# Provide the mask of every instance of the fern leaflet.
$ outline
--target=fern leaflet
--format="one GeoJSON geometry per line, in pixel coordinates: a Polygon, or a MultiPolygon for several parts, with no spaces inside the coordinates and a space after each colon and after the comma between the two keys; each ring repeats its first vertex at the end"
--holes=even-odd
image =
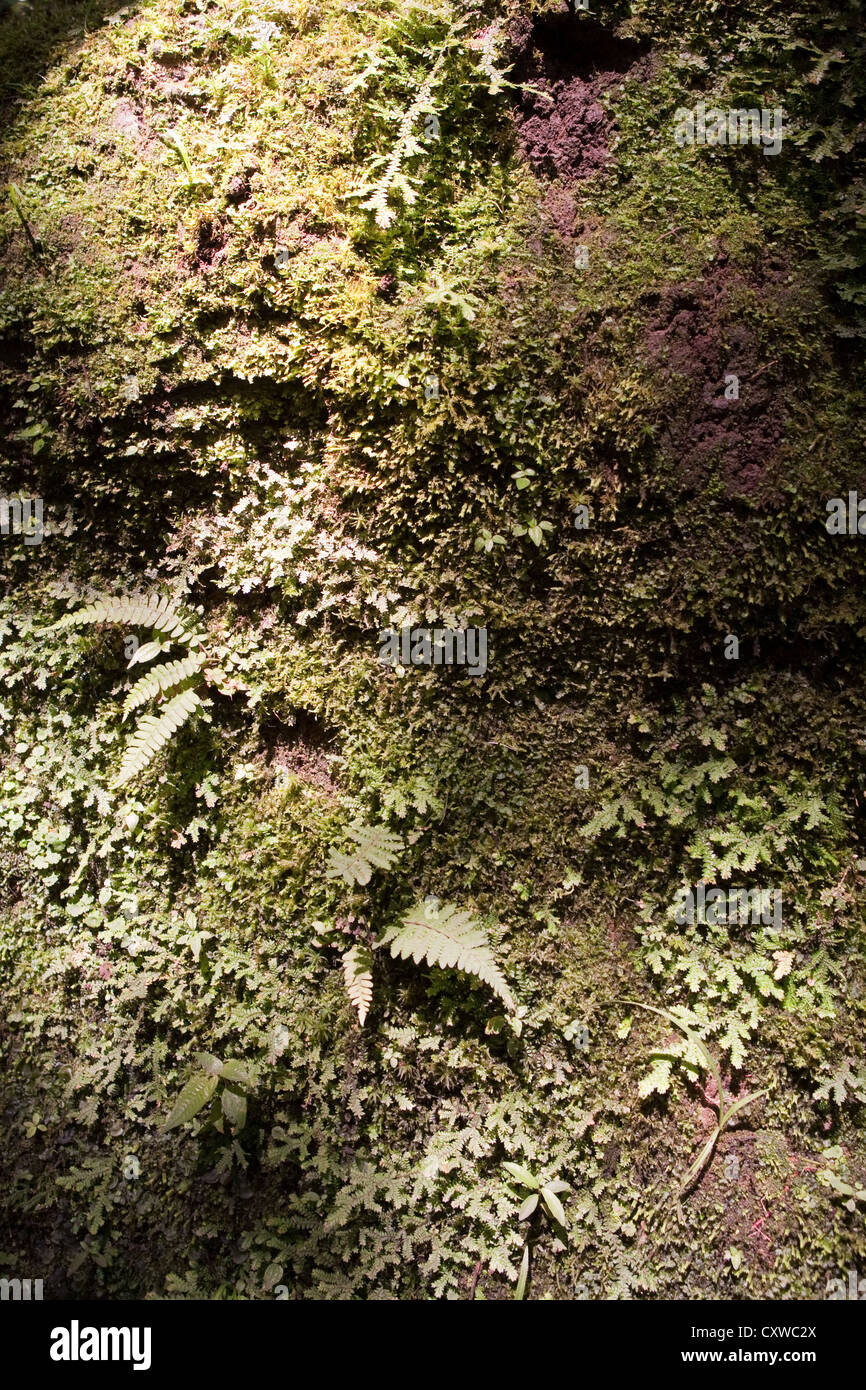
{"type": "Polygon", "coordinates": [[[503,1001],[509,1010],[514,1010],[515,1003],[506,981],[495,961],[486,934],[471,914],[446,903],[437,908],[428,900],[418,904],[396,925],[388,928],[377,945],[389,945],[394,958],[411,958],[418,964],[423,959],[431,965],[454,968],[477,977],[489,986],[503,1001]]]}
{"type": "Polygon", "coordinates": [[[356,944],[344,953],[343,958],[344,981],[349,998],[358,1015],[359,1024],[363,1027],[372,997],[373,982],[372,977],[372,953],[369,947],[363,944],[356,944]]]}
{"type": "Polygon", "coordinates": [[[205,660],[204,655],[193,655],[184,659],[166,663],[151,671],[137,682],[126,698],[123,708],[124,717],[152,697],[158,695],[163,696],[188,682],[200,672],[205,660]]]}
{"type": "Polygon", "coordinates": [[[104,596],[91,604],[64,615],[56,624],[57,628],[88,624],[111,623],[122,623],[130,626],[147,627],[159,632],[172,639],[189,643],[200,636],[193,629],[191,620],[181,611],[175,600],[132,595],[118,597],[104,596]]]}
{"type": "Polygon", "coordinates": [[[144,715],[139,721],[123,755],[114,783],[115,787],[120,787],[138,775],[161,749],[170,742],[176,732],[202,702],[198,695],[192,690],[185,690],[170,700],[161,710],[158,716],[144,715]]]}

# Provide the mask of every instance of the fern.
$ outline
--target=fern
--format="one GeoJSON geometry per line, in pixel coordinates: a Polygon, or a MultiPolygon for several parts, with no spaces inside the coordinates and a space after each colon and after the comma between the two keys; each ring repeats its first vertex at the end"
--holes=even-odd
{"type": "Polygon", "coordinates": [[[496,67],[496,62],[500,31],[500,21],[495,21],[488,29],[482,41],[479,53],[478,64],[480,70],[488,80],[488,93],[495,96],[505,88],[513,88],[515,84],[507,81],[507,74],[511,68],[501,69],[496,67]]]}
{"type": "Polygon", "coordinates": [[[131,739],[124,752],[119,769],[114,780],[114,785],[119,788],[139,774],[149,763],[171,740],[181,726],[203,702],[194,691],[188,689],[175,696],[162,708],[159,716],[145,715],[139,720],[131,739]]]}
{"type": "Polygon", "coordinates": [[[420,114],[433,112],[432,93],[439,80],[444,61],[453,44],[456,31],[464,25],[460,20],[449,29],[430,72],[418,90],[414,99],[402,115],[398,129],[397,139],[390,156],[378,158],[374,163],[385,166],[381,177],[373,184],[356,190],[349,196],[358,197],[369,195],[360,206],[365,210],[374,212],[377,225],[383,230],[387,230],[397,217],[396,211],[389,203],[389,198],[395,193],[400,194],[407,205],[416,202],[416,193],[409,180],[401,169],[405,161],[424,152],[413,132],[420,114]]]}
{"type": "Polygon", "coordinates": [[[123,714],[126,718],[130,712],[156,695],[164,696],[192,679],[200,672],[205,660],[204,655],[194,655],[184,659],[164,664],[150,672],[136,683],[124,702],[123,714]]]}
{"type": "Polygon", "coordinates": [[[370,880],[374,867],[390,869],[404,846],[404,842],[400,837],[389,832],[386,827],[379,825],[372,826],[357,822],[346,829],[347,836],[355,842],[355,847],[344,853],[332,848],[329,853],[329,867],[325,876],[331,880],[342,877],[350,884],[366,885],[370,880]]]}
{"type": "MultiPolygon", "coordinates": [[[[127,696],[123,708],[124,718],[151,698],[169,696],[157,715],[145,715],[140,718],[124,752],[112,785],[119,788],[137,776],[168,743],[182,725],[203,702],[191,687],[207,661],[205,652],[194,652],[185,658],[161,665],[141,677],[127,696]]],[[[193,648],[200,646],[205,639],[203,634],[195,630],[192,616],[184,612],[173,598],[135,595],[118,597],[107,595],[62,617],[54,626],[60,629],[87,624],[116,623],[149,628],[168,641],[180,641],[193,648]]],[[[160,654],[161,643],[152,642],[136,650],[130,665],[160,654]]],[[[205,670],[204,675],[218,684],[222,673],[217,670],[205,670]]]]}
{"type": "Polygon", "coordinates": [[[509,1010],[514,1010],[515,1003],[506,981],[497,966],[484,931],[470,913],[459,910],[453,905],[445,904],[436,908],[429,899],[416,905],[398,924],[387,929],[377,945],[389,945],[393,958],[411,958],[417,963],[425,960],[431,965],[454,968],[483,980],[501,999],[509,1010]]]}
{"type": "Polygon", "coordinates": [[[343,968],[345,985],[350,1000],[358,1015],[359,1024],[363,1027],[372,997],[372,953],[369,947],[363,944],[357,944],[343,954],[343,968]]]}
{"type": "MultiPolygon", "coordinates": [[[[845,1057],[828,1078],[823,1081],[813,1093],[813,1100],[829,1100],[831,1096],[837,1105],[843,1104],[851,1092],[851,1098],[862,1103],[866,1101],[866,1071],[853,1072],[851,1059],[845,1057]]],[[[830,1071],[830,1063],[824,1068],[830,1071]]]]}
{"type": "Polygon", "coordinates": [[[174,600],[132,595],[116,597],[105,596],[85,607],[66,614],[54,626],[59,629],[85,624],[120,623],[130,626],[149,627],[172,640],[193,644],[201,640],[201,635],[194,631],[191,618],[183,612],[174,600]]]}

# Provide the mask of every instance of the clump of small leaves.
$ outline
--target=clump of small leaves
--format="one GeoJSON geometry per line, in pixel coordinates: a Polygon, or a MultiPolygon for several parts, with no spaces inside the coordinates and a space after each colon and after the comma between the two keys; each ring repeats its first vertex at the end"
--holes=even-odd
{"type": "Polygon", "coordinates": [[[164,1132],[190,1121],[211,1102],[218,1098],[218,1108],[209,1119],[221,1129],[223,1118],[236,1135],[245,1126],[247,1113],[247,1099],[243,1092],[251,1085],[249,1069],[241,1060],[229,1059],[224,1062],[212,1054],[202,1052],[195,1055],[199,1068],[181,1090],[162,1128],[164,1132]],[[230,1089],[236,1086],[242,1090],[230,1089]]]}
{"type": "Polygon", "coordinates": [[[537,1223],[539,1215],[543,1215],[560,1238],[567,1228],[567,1219],[559,1194],[571,1192],[570,1184],[558,1179],[545,1182],[523,1165],[511,1161],[503,1163],[503,1167],[512,1181],[512,1186],[520,1203],[517,1220],[530,1222],[531,1226],[524,1245],[515,1293],[515,1300],[524,1299],[529,1277],[531,1241],[538,1239],[537,1223]],[[537,1230],[531,1229],[534,1222],[537,1230]]]}

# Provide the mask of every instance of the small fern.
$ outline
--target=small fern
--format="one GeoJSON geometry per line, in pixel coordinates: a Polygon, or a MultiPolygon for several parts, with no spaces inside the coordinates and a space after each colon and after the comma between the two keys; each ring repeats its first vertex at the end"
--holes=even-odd
{"type": "Polygon", "coordinates": [[[119,788],[139,774],[165,746],[194,711],[203,703],[195,691],[188,689],[173,697],[163,706],[159,715],[144,715],[137,724],[133,735],[125,750],[113,784],[119,788]]]}
{"type": "Polygon", "coordinates": [[[416,192],[403,170],[404,163],[409,159],[422,153],[424,147],[418,143],[413,132],[418,119],[422,114],[433,112],[432,93],[440,79],[443,65],[447,55],[455,44],[455,35],[465,22],[457,21],[449,30],[439,50],[431,71],[419,88],[415,97],[400,119],[396,142],[389,156],[379,156],[373,162],[373,167],[385,165],[381,177],[374,183],[355,190],[350,197],[367,197],[360,207],[374,213],[377,226],[386,231],[396,219],[397,212],[389,203],[389,197],[398,193],[409,206],[416,201],[416,192]]]}
{"type": "Polygon", "coordinates": [[[136,683],[124,702],[123,712],[124,717],[154,696],[166,696],[170,693],[178,693],[178,688],[197,677],[203,667],[205,658],[201,653],[184,659],[166,663],[154,669],[136,683]]]}
{"type": "Polygon", "coordinates": [[[395,926],[388,928],[377,945],[389,945],[393,958],[412,958],[417,964],[426,959],[428,964],[458,969],[483,981],[501,998],[509,1010],[514,1010],[515,1003],[506,981],[496,963],[485,932],[470,913],[448,904],[437,907],[429,899],[418,904],[395,926]]]}
{"type": "Polygon", "coordinates": [[[373,986],[372,975],[373,956],[370,948],[363,944],[357,944],[343,954],[343,968],[345,985],[350,1000],[358,1015],[359,1024],[363,1026],[371,1003],[373,986]]]}
{"type": "MultiPolygon", "coordinates": [[[[172,739],[179,729],[204,702],[192,687],[201,675],[220,686],[225,678],[220,670],[207,668],[205,652],[194,650],[189,656],[151,669],[139,679],[126,698],[123,708],[124,718],[151,698],[158,697],[165,701],[156,715],[143,715],[136,725],[113,781],[114,787],[120,788],[142,772],[152,760],[172,739]]],[[[150,628],[161,640],[138,647],[129,666],[154,658],[173,640],[194,648],[200,648],[206,637],[195,628],[193,616],[184,612],[174,599],[157,596],[103,596],[86,606],[64,615],[54,626],[59,629],[88,624],[111,623],[150,628]]]]}
{"type": "Polygon", "coordinates": [[[404,841],[380,825],[372,826],[357,822],[346,828],[346,834],[354,843],[354,847],[345,853],[332,848],[329,853],[329,867],[325,876],[330,880],[342,877],[350,884],[366,885],[370,880],[374,867],[390,869],[404,846],[404,841]]]}

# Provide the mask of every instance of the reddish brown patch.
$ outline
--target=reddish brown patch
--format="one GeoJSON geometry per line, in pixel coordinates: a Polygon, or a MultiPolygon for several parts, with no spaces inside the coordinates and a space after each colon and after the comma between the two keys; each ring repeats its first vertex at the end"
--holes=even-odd
{"type": "Polygon", "coordinates": [[[636,41],[618,38],[592,19],[562,14],[546,14],[532,22],[522,17],[513,24],[509,34],[517,53],[513,79],[535,90],[523,90],[516,113],[520,146],[536,172],[573,184],[608,166],[614,122],[602,105],[604,94],[621,84],[626,74],[635,69],[645,51],[636,41]]]}
{"type": "Polygon", "coordinates": [[[330,797],[338,796],[339,788],[330,775],[330,769],[325,753],[300,741],[294,744],[278,745],[273,750],[271,762],[272,766],[288,769],[296,776],[330,797]]]}
{"type": "Polygon", "coordinates": [[[269,765],[286,769],[328,796],[338,796],[340,788],[332,778],[327,752],[334,747],[333,738],[314,716],[304,711],[298,711],[289,725],[274,723],[262,731],[270,748],[269,765]]]}
{"type": "Polygon", "coordinates": [[[722,259],[703,279],[666,290],[648,329],[646,343],[649,360],[665,374],[664,398],[666,418],[660,438],[663,450],[675,462],[688,487],[703,488],[714,474],[720,476],[729,496],[771,495],[776,486],[787,415],[786,394],[791,389],[789,368],[759,341],[759,335],[747,316],[749,307],[771,307],[790,294],[785,269],[766,267],[759,280],[752,282],[722,259]],[[726,377],[738,377],[739,399],[726,398],[726,377]]]}

